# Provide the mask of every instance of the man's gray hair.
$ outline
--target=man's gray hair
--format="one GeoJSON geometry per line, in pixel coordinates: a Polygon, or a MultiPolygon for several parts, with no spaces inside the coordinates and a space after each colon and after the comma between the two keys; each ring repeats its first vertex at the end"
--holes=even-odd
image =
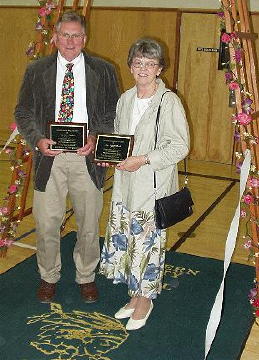
{"type": "Polygon", "coordinates": [[[141,38],[134,42],[130,48],[128,56],[127,63],[129,67],[131,66],[134,58],[137,57],[145,57],[151,59],[157,59],[159,63],[159,65],[163,70],[166,66],[166,63],[164,55],[164,50],[161,44],[156,41],[156,40],[149,38],[141,38]]]}
{"type": "Polygon", "coordinates": [[[87,26],[85,18],[83,15],[80,15],[73,11],[67,11],[62,14],[55,25],[55,28],[58,32],[60,29],[60,27],[62,23],[73,22],[79,23],[82,27],[85,34],[86,34],[87,30],[87,26]]]}

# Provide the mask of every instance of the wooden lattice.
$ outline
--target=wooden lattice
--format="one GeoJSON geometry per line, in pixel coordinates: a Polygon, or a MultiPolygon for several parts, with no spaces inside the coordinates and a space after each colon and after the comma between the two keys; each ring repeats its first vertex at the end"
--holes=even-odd
{"type": "Polygon", "coordinates": [[[259,107],[258,80],[258,69],[256,60],[255,41],[257,34],[253,34],[251,20],[247,7],[247,0],[222,0],[222,8],[224,13],[226,34],[232,39],[228,43],[230,55],[230,62],[231,66],[229,70],[234,74],[234,81],[240,85],[235,89],[236,105],[236,130],[240,135],[239,148],[240,154],[237,150],[237,157],[242,157],[247,149],[251,150],[252,161],[246,194],[248,195],[246,204],[248,205],[250,214],[248,216],[249,220],[247,225],[251,241],[251,248],[253,255],[255,265],[256,273],[255,287],[257,291],[257,300],[259,297],[259,258],[258,235],[258,215],[259,197],[258,193],[259,173],[258,161],[259,155],[259,136],[258,129],[259,107]],[[242,115],[240,117],[240,122],[238,115],[243,114],[249,115],[242,120],[242,115]],[[245,106],[250,102],[251,106],[249,110],[245,106]],[[255,185],[251,184],[251,179],[255,180],[255,185]]]}

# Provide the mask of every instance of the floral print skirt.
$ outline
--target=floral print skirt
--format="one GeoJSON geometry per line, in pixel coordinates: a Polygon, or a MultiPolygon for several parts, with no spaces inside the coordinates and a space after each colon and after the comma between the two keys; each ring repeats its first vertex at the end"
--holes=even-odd
{"type": "Polygon", "coordinates": [[[166,231],[155,228],[154,211],[139,211],[129,212],[122,203],[114,202],[113,200],[105,239],[101,255],[100,270],[98,271],[109,279],[113,279],[113,283],[126,283],[128,286],[128,292],[130,296],[143,296],[152,299],[156,298],[157,294],[161,292],[165,257],[165,253],[166,231]]]}

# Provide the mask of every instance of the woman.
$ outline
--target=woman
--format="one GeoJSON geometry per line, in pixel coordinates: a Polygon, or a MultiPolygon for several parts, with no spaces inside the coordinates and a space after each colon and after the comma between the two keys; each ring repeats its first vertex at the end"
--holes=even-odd
{"type": "Polygon", "coordinates": [[[162,48],[159,43],[151,39],[140,39],[131,46],[128,57],[128,65],[135,80],[136,85],[124,93],[118,101],[115,123],[115,131],[119,134],[134,134],[134,145],[132,155],[117,165],[115,171],[111,208],[106,235],[101,257],[100,272],[115,283],[127,283],[130,301],[119,310],[114,317],[118,319],[129,318],[126,326],[126,330],[134,330],[143,327],[153,308],[153,301],[161,291],[165,257],[166,232],[156,228],[154,213],[155,197],[153,179],[153,174],[155,170],[157,184],[156,199],[178,191],[178,182],[177,163],[186,157],[189,149],[189,143],[188,128],[184,110],[178,97],[167,88],[159,76],[165,66],[165,62],[162,48]],[[157,148],[154,150],[156,117],[160,101],[161,105],[158,134],[157,148]]]}

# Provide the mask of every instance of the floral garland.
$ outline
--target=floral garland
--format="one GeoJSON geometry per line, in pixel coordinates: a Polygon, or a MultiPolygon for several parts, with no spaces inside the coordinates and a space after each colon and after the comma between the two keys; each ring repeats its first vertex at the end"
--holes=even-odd
{"type": "MultiPolygon", "coordinates": [[[[0,257],[5,256],[7,249],[11,246],[14,241],[16,237],[16,230],[20,220],[13,220],[13,215],[15,211],[20,210],[20,206],[15,204],[13,208],[11,204],[12,197],[21,197],[24,182],[27,175],[23,169],[24,164],[28,158],[30,151],[24,147],[23,153],[20,159],[16,159],[16,146],[13,147],[7,146],[4,151],[9,157],[11,165],[10,168],[12,172],[16,172],[16,180],[8,187],[6,195],[3,199],[3,203],[0,208],[0,257]]],[[[12,143],[17,143],[17,147],[20,144],[24,146],[26,145],[25,141],[21,137],[16,136],[12,143]]],[[[11,130],[15,130],[16,126],[14,123],[10,125],[11,130]]]]}
{"type": "MultiPolygon", "coordinates": [[[[244,56],[244,52],[239,38],[235,32],[229,34],[225,32],[226,27],[225,20],[224,9],[222,8],[217,14],[220,19],[221,41],[225,47],[229,49],[230,44],[234,52],[234,58],[235,64],[230,61],[224,64],[225,74],[225,80],[230,92],[240,89],[241,98],[241,111],[232,114],[232,122],[235,126],[234,139],[241,149],[241,141],[245,142],[247,148],[251,148],[253,146],[258,146],[259,142],[259,138],[248,132],[246,127],[253,121],[252,114],[254,111],[252,96],[246,89],[246,84],[242,82],[240,78],[233,71],[236,67],[238,75],[243,66],[244,56]]],[[[246,231],[243,237],[244,241],[245,241],[243,245],[249,252],[248,259],[253,261],[256,265],[255,258],[259,257],[259,244],[254,242],[251,233],[251,224],[254,223],[258,230],[259,221],[251,210],[251,205],[258,206],[259,204],[259,199],[255,194],[256,187],[259,188],[259,171],[253,163],[250,168],[249,178],[246,185],[246,190],[241,200],[241,211],[240,215],[242,219],[246,221],[246,231]]],[[[259,301],[257,287],[254,287],[250,292],[248,296],[253,309],[254,314],[256,318],[259,318],[259,301]]],[[[235,154],[237,159],[236,164],[237,172],[239,172],[245,155],[241,152],[237,151],[235,154]]],[[[255,278],[254,283],[258,282],[255,278]]]]}
{"type": "MultiPolygon", "coordinates": [[[[24,164],[27,160],[30,153],[30,150],[26,148],[26,141],[19,135],[12,140],[15,146],[7,146],[4,151],[9,157],[11,165],[10,169],[12,172],[16,172],[16,181],[8,187],[6,195],[3,199],[3,203],[0,207],[0,257],[4,257],[8,249],[16,239],[16,231],[20,220],[13,220],[13,214],[20,209],[20,205],[17,205],[18,202],[14,202],[15,206],[11,206],[13,197],[20,198],[22,194],[24,182],[27,176],[23,169],[24,164]],[[19,159],[16,158],[16,149],[19,144],[23,146],[23,153],[19,159]]],[[[38,11],[38,17],[36,22],[35,29],[39,34],[39,42],[31,41],[26,51],[26,55],[33,60],[37,59],[44,55],[44,51],[51,42],[51,36],[53,28],[53,12],[57,6],[55,2],[51,0],[38,0],[40,7],[38,11]]],[[[16,128],[16,124],[11,124],[10,128],[13,132],[16,128]]]]}
{"type": "Polygon", "coordinates": [[[36,42],[31,40],[26,51],[26,55],[31,59],[37,59],[44,55],[43,51],[51,42],[51,38],[53,27],[53,13],[57,6],[55,2],[51,0],[38,0],[40,7],[38,11],[38,17],[35,25],[35,29],[39,34],[40,40],[36,42]]]}

